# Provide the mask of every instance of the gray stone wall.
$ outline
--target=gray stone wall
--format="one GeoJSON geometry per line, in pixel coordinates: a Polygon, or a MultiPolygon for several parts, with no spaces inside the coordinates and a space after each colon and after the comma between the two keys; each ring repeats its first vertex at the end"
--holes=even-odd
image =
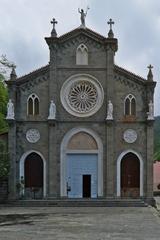
{"type": "MultiPolygon", "coordinates": [[[[55,46],[51,46],[50,72],[41,75],[31,79],[26,83],[22,83],[17,90],[17,102],[13,89],[9,92],[14,101],[16,109],[16,126],[10,128],[9,141],[9,147],[11,152],[16,152],[15,158],[12,158],[12,172],[11,176],[15,175],[16,168],[16,178],[19,179],[19,163],[20,159],[24,153],[31,150],[41,152],[46,161],[47,167],[47,195],[54,197],[60,196],[60,148],[62,140],[66,133],[71,129],[77,127],[82,127],[89,128],[96,132],[102,140],[104,151],[103,159],[104,189],[104,196],[108,196],[112,197],[116,196],[116,177],[117,157],[125,150],[131,149],[141,154],[144,162],[144,189],[146,196],[151,196],[152,182],[152,177],[151,170],[153,149],[152,137],[153,126],[147,127],[146,121],[147,103],[146,87],[143,82],[128,76],[119,75],[114,72],[114,51],[111,47],[107,51],[104,44],[85,36],[81,35],[61,43],[55,46]],[[101,84],[104,90],[104,101],[102,106],[99,111],[90,117],[80,118],[70,115],[63,107],[60,100],[60,91],[63,84],[70,76],[82,73],[89,74],[95,77],[101,84]],[[136,97],[136,104],[137,110],[136,121],[128,122],[124,122],[124,99],[130,93],[136,97]],[[37,94],[40,99],[40,114],[36,117],[27,117],[27,98],[32,93],[37,94]],[[87,46],[89,55],[89,64],[86,66],[76,66],[76,50],[80,43],[84,43],[87,46]],[[47,121],[49,105],[50,99],[54,99],[57,107],[57,118],[54,124],[47,121]],[[26,131],[31,128],[35,128],[39,130],[41,137],[37,143],[31,144],[26,139],[26,131]],[[135,143],[131,144],[127,144],[123,139],[123,132],[129,128],[136,130],[138,137],[135,143]],[[107,108],[107,102],[110,98],[114,105],[114,120],[110,122],[106,122],[107,108]],[[16,144],[12,144],[16,138],[16,144]]],[[[149,96],[152,97],[153,91],[149,96]]]]}

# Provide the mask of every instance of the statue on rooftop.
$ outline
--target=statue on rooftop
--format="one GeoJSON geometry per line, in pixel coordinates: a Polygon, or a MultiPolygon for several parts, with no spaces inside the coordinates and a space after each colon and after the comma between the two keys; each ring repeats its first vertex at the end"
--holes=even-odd
{"type": "Polygon", "coordinates": [[[85,19],[87,15],[87,13],[89,9],[89,8],[88,6],[85,13],[83,9],[81,9],[81,12],[79,8],[78,7],[78,11],[81,15],[81,26],[85,27],[85,19]]]}

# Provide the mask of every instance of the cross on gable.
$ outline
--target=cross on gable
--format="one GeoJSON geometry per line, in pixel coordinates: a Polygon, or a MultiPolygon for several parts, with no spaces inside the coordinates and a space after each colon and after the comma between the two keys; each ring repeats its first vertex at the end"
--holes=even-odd
{"type": "Polygon", "coordinates": [[[111,19],[107,22],[110,26],[110,30],[112,30],[112,26],[114,23],[115,22],[111,19]]]}
{"type": "Polygon", "coordinates": [[[150,64],[148,67],[149,70],[152,70],[153,66],[150,64]]]}
{"type": "Polygon", "coordinates": [[[55,24],[57,24],[58,23],[54,17],[53,20],[52,19],[51,24],[53,24],[53,28],[55,29],[55,24]]]}

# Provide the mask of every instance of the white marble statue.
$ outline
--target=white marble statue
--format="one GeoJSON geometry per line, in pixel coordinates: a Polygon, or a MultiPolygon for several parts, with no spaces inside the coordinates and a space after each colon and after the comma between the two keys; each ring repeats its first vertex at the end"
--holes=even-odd
{"type": "Polygon", "coordinates": [[[150,120],[154,120],[154,105],[151,99],[148,105],[149,107],[149,112],[146,114],[148,114],[148,118],[146,119],[150,120]]]}
{"type": "Polygon", "coordinates": [[[79,14],[80,12],[81,18],[81,26],[84,27],[85,27],[85,19],[87,15],[87,13],[89,9],[89,8],[88,6],[86,11],[85,13],[83,9],[81,9],[81,12],[79,8],[78,9],[79,14]]]}
{"type": "Polygon", "coordinates": [[[49,110],[49,114],[48,119],[51,120],[55,120],[56,118],[56,106],[54,102],[52,101],[54,100],[51,100],[49,110]]]}
{"type": "Polygon", "coordinates": [[[107,116],[106,120],[113,120],[113,105],[110,99],[108,102],[107,112],[107,116]]]}
{"type": "Polygon", "coordinates": [[[11,120],[15,119],[14,109],[14,105],[11,99],[9,99],[9,102],[7,104],[7,114],[6,119],[13,119],[11,120]]]}

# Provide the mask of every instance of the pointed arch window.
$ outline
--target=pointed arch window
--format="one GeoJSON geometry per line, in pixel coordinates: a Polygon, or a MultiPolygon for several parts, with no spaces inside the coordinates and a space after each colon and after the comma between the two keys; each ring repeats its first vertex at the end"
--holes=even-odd
{"type": "Polygon", "coordinates": [[[84,44],[80,44],[77,49],[76,52],[76,64],[79,65],[88,65],[88,49],[84,44]]]}
{"type": "Polygon", "coordinates": [[[124,114],[127,116],[136,116],[136,101],[135,97],[131,94],[130,94],[125,98],[124,107],[124,114]]]}
{"type": "Polygon", "coordinates": [[[39,115],[39,99],[37,95],[36,94],[32,94],[28,97],[27,104],[27,115],[34,115],[32,116],[36,115],[39,115]]]}

